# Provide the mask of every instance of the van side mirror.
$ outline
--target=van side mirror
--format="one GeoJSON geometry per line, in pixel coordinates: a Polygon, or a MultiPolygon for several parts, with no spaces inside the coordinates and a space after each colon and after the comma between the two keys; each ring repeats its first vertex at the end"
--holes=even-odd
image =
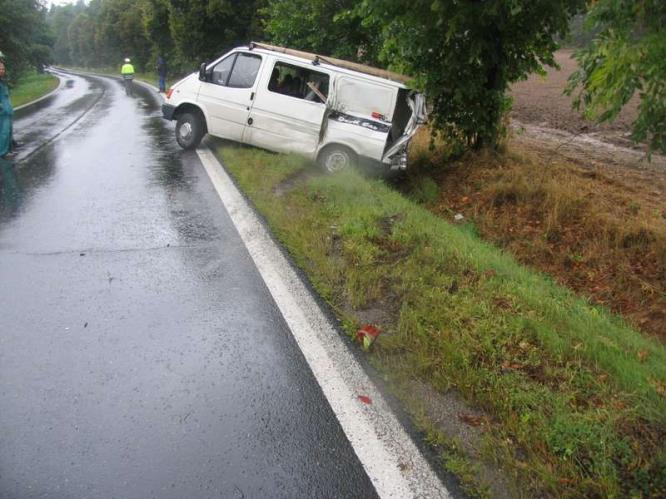
{"type": "Polygon", "coordinates": [[[199,72],[199,80],[202,81],[207,81],[206,66],[207,66],[205,62],[204,62],[200,65],[199,72]]]}

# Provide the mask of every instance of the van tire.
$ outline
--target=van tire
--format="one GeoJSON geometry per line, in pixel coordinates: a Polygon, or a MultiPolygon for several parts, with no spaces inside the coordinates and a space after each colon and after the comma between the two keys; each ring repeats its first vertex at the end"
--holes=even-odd
{"type": "Polygon", "coordinates": [[[331,145],[324,148],[318,155],[317,163],[328,173],[336,173],[350,168],[356,163],[357,159],[356,155],[350,148],[340,145],[331,145]]]}
{"type": "Polygon", "coordinates": [[[204,134],[204,125],[203,120],[199,113],[191,112],[185,112],[178,117],[175,130],[177,143],[184,149],[189,150],[196,148],[200,143],[204,134]]]}

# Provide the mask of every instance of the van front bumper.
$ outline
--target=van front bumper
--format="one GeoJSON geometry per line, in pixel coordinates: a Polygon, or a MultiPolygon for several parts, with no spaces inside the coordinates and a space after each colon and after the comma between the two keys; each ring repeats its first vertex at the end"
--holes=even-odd
{"type": "Polygon", "coordinates": [[[166,104],[162,104],[162,110],[163,118],[167,120],[173,120],[173,118],[176,108],[175,106],[168,104],[164,103],[166,104]]]}
{"type": "Polygon", "coordinates": [[[408,160],[407,148],[405,146],[401,151],[388,158],[384,159],[384,164],[390,165],[390,170],[406,170],[407,166],[408,160]]]}

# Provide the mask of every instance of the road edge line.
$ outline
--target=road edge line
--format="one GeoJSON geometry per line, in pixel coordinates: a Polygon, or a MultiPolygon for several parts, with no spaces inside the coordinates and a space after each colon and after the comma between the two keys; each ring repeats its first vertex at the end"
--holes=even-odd
{"type": "Polygon", "coordinates": [[[438,497],[447,498],[452,497],[402,426],[368,375],[353,357],[337,331],[279,248],[262,222],[237,188],[218,159],[206,146],[196,151],[213,185],[297,343],[322,391],[378,494],[381,498],[404,497],[438,497]],[[371,404],[362,403],[360,396],[370,397],[371,404]]]}

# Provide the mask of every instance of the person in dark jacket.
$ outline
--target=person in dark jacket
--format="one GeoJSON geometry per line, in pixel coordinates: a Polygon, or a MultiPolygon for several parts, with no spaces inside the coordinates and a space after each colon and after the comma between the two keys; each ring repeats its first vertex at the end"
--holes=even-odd
{"type": "Polygon", "coordinates": [[[159,92],[165,93],[166,89],[166,83],[167,67],[166,60],[160,55],[157,60],[156,68],[159,78],[159,92]]]}
{"type": "Polygon", "coordinates": [[[0,51],[0,159],[11,152],[13,144],[13,108],[10,101],[9,94],[9,90],[5,78],[6,71],[3,54],[0,51]]]}

